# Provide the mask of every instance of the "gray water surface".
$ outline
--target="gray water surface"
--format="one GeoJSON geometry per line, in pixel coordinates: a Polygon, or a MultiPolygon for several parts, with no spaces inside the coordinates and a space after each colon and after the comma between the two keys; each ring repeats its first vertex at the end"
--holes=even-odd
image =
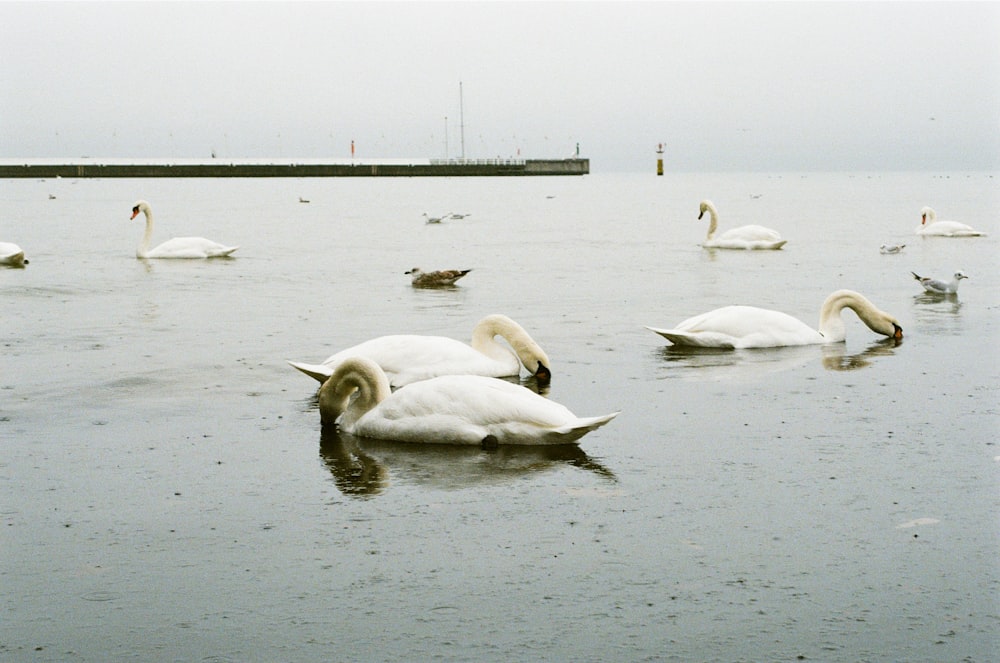
{"type": "Polygon", "coordinates": [[[1000,647],[998,537],[998,365],[1000,189],[992,173],[707,174],[548,178],[4,181],[0,239],[20,243],[32,263],[25,269],[1,269],[0,508],[2,519],[0,654],[6,660],[348,661],[671,660],[989,661],[1000,647]],[[359,341],[389,333],[441,334],[467,340],[477,319],[498,311],[525,326],[551,357],[554,380],[545,395],[584,416],[622,410],[618,418],[569,449],[457,449],[365,441],[321,431],[313,381],[285,364],[286,359],[314,362],[359,341]],[[848,341],[838,345],[735,352],[679,351],[650,331],[722,305],[740,303],[780,309],[815,325],[825,295],[838,288],[856,289],[903,322],[903,342],[882,340],[846,311],[848,341]],[[142,222],[127,220],[139,197],[151,201],[158,220],[153,242],[191,234],[242,247],[230,261],[143,261],[134,258],[142,222]],[[696,219],[702,197],[717,203],[721,230],[752,222],[776,228],[790,241],[780,252],[703,251],[706,222],[696,219]],[[923,205],[990,232],[984,239],[925,239],[913,235],[923,205]],[[403,272],[413,267],[473,269],[453,290],[414,290],[403,272]],[[909,272],[945,277],[958,268],[970,275],[955,298],[925,297],[909,272]],[[466,219],[426,226],[423,213],[470,212],[466,219]],[[882,243],[906,243],[901,255],[879,255],[882,243]]]}

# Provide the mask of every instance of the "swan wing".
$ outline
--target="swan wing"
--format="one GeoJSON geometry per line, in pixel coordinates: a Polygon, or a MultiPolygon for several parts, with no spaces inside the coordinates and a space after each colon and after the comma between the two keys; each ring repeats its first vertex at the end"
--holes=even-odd
{"type": "MultiPolygon", "coordinates": [[[[476,350],[466,343],[448,337],[416,335],[389,335],[370,340],[339,352],[326,359],[323,363],[331,372],[348,356],[364,356],[376,362],[386,374],[393,388],[443,375],[477,375],[489,377],[506,377],[519,375],[520,363],[515,354],[508,351],[504,357],[492,358],[476,350]]],[[[292,363],[297,368],[321,381],[329,375],[318,377],[292,363]]]]}
{"type": "Polygon", "coordinates": [[[779,249],[788,241],[782,239],[778,231],[757,225],[747,225],[728,230],[715,238],[705,242],[704,246],[711,248],[752,249],[779,249]]]}
{"type": "Polygon", "coordinates": [[[564,406],[549,400],[523,387],[501,380],[479,376],[445,376],[414,383],[399,389],[355,422],[352,432],[357,435],[410,442],[480,445],[488,437],[494,438],[498,444],[542,445],[571,443],[613,419],[617,413],[600,417],[578,418],[564,406]]]}
{"type": "Polygon", "coordinates": [[[917,228],[917,234],[924,235],[956,237],[964,237],[983,236],[986,234],[974,229],[966,224],[953,221],[936,221],[925,226],[921,226],[917,228]]]}
{"type": "Polygon", "coordinates": [[[146,257],[151,258],[190,258],[227,257],[240,247],[228,247],[202,237],[179,237],[166,241],[147,252],[146,257]]]}
{"type": "Polygon", "coordinates": [[[747,306],[727,306],[687,319],[671,330],[650,329],[679,345],[726,348],[756,348],[823,343],[825,338],[821,334],[790,315],[777,311],[747,306]]]}

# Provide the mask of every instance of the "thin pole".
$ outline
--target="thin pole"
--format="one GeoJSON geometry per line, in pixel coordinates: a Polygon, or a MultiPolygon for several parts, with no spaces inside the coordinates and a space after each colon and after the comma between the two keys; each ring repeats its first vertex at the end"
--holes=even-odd
{"type": "Polygon", "coordinates": [[[462,86],[462,82],[460,80],[460,126],[461,148],[461,157],[464,162],[465,159],[464,130],[464,107],[462,86]]]}

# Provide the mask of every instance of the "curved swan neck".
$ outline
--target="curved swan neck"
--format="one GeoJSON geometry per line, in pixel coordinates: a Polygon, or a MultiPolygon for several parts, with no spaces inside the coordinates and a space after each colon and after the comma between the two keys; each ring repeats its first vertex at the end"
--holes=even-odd
{"type": "Polygon", "coordinates": [[[341,417],[340,426],[349,426],[390,395],[391,389],[387,378],[377,363],[365,358],[353,357],[344,361],[321,387],[319,397],[319,407],[322,425],[332,425],[341,417]],[[351,397],[356,391],[357,395],[352,402],[351,397]]]}
{"type": "Polygon", "coordinates": [[[848,290],[838,290],[828,296],[821,307],[819,327],[819,332],[830,342],[837,342],[844,341],[846,337],[845,326],[840,314],[844,308],[851,308],[858,316],[872,331],[888,336],[901,337],[901,329],[896,321],[890,316],[876,307],[869,300],[859,293],[848,290]]]}
{"type": "Polygon", "coordinates": [[[710,216],[710,221],[706,239],[712,239],[717,229],[718,223],[718,216],[717,211],[714,205],[711,201],[702,201],[700,208],[699,221],[707,210],[710,216]]]}
{"type": "Polygon", "coordinates": [[[143,258],[147,257],[150,243],[153,231],[153,215],[150,205],[144,201],[140,201],[136,203],[135,209],[144,214],[145,220],[145,230],[136,254],[138,258],[143,258]]]}
{"type": "Polygon", "coordinates": [[[470,345],[475,349],[490,357],[497,358],[509,356],[510,350],[496,342],[495,338],[498,334],[507,341],[525,368],[532,373],[537,373],[540,363],[550,370],[548,357],[541,348],[520,325],[508,317],[501,314],[495,314],[483,318],[474,328],[470,345]]]}

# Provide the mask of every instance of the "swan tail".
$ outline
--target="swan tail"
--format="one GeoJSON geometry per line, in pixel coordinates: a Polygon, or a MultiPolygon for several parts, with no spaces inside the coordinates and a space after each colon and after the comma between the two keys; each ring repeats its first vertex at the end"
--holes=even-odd
{"type": "Polygon", "coordinates": [[[731,339],[722,337],[722,335],[705,332],[692,333],[680,330],[672,329],[661,329],[646,326],[646,328],[660,335],[668,340],[674,345],[678,346],[697,347],[730,348],[736,348],[731,339]]]}
{"type": "Polygon", "coordinates": [[[236,246],[234,247],[224,247],[223,249],[214,251],[209,254],[209,257],[229,257],[236,251],[241,247],[236,246]]]}
{"type": "Polygon", "coordinates": [[[333,372],[328,366],[322,364],[318,365],[309,364],[287,360],[288,364],[307,375],[322,383],[328,379],[333,372]]]}
{"type": "Polygon", "coordinates": [[[598,429],[614,419],[621,411],[617,411],[606,415],[591,417],[581,417],[572,423],[554,430],[547,437],[547,441],[551,444],[565,444],[574,443],[588,433],[598,429]]]}

